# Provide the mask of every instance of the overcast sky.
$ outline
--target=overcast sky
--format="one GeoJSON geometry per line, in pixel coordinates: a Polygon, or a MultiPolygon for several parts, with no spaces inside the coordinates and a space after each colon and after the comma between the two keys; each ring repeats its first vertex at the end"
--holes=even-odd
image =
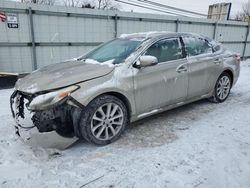
{"type": "MultiPolygon", "coordinates": [[[[202,13],[207,14],[208,10],[208,6],[212,4],[224,2],[231,2],[232,4],[231,15],[235,15],[237,12],[242,10],[242,3],[249,1],[247,0],[203,0],[150,0],[152,1],[180,8],[193,11],[202,13]]],[[[135,12],[140,12],[157,13],[154,11],[145,9],[128,5],[122,4],[120,4],[120,5],[124,11],[129,11],[133,10],[135,12]]],[[[122,0],[125,1],[130,2],[127,0],[122,0]]]]}

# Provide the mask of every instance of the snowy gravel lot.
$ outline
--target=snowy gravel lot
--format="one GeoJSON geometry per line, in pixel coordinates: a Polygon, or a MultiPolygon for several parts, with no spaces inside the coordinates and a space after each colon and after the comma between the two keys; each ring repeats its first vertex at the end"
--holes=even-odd
{"type": "Polygon", "coordinates": [[[68,187],[72,188],[87,187],[137,187],[150,188],[154,187],[185,188],[250,188],[250,61],[242,62],[241,75],[237,84],[232,90],[231,94],[226,102],[222,104],[212,104],[205,100],[190,104],[183,107],[156,115],[130,125],[118,141],[105,147],[98,147],[82,141],[75,144],[66,150],[62,151],[51,149],[32,148],[24,144],[16,138],[13,128],[13,123],[9,107],[9,97],[12,90],[0,90],[0,187],[68,187]]]}

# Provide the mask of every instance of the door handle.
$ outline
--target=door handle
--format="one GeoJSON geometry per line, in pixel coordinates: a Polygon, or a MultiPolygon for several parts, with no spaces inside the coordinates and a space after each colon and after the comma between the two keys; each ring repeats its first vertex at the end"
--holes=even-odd
{"type": "Polygon", "coordinates": [[[187,72],[187,68],[186,65],[182,64],[183,65],[178,66],[176,70],[176,72],[181,73],[187,72]]]}
{"type": "Polygon", "coordinates": [[[215,59],[214,61],[214,64],[220,64],[222,60],[218,58],[219,59],[215,59]]]}

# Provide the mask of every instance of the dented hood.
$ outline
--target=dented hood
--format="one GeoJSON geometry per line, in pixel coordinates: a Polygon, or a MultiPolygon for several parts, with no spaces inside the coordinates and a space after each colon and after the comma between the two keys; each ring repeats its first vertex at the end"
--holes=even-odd
{"type": "Polygon", "coordinates": [[[23,92],[32,94],[37,92],[46,91],[63,87],[89,80],[109,74],[114,68],[114,66],[100,63],[86,63],[82,61],[71,61],[69,62],[59,63],[47,66],[38,70],[23,78],[18,80],[15,86],[16,89],[23,92]]]}

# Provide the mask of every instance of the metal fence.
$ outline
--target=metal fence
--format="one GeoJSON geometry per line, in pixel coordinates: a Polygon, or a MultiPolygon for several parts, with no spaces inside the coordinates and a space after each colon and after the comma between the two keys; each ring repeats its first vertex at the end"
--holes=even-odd
{"type": "Polygon", "coordinates": [[[8,15],[16,15],[17,19],[17,28],[9,28],[8,21],[0,22],[0,71],[16,72],[20,73],[29,72],[43,66],[79,56],[94,47],[123,33],[127,33],[151,31],[167,31],[192,32],[202,34],[215,39],[221,42],[229,49],[233,51],[238,52],[244,57],[250,57],[250,47],[249,26],[246,22],[221,21],[181,17],[176,17],[164,15],[147,14],[115,11],[108,11],[87,9],[58,6],[40,6],[32,4],[26,4],[4,1],[0,1],[0,11],[8,15]]]}

